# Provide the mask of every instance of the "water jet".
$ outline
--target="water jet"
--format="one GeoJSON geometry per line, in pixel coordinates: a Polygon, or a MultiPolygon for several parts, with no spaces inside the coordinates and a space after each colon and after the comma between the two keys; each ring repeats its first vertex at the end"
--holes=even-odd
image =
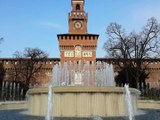
{"type": "MultiPolygon", "coordinates": [[[[95,70],[95,67],[83,67],[82,66],[81,71],[76,71],[79,70],[79,65],[78,63],[73,66],[72,65],[74,64],[69,63],[65,63],[63,68],[62,69],[62,65],[58,64],[53,68],[53,86],[55,86],[51,89],[54,91],[54,96],[51,103],[54,101],[54,105],[52,114],[54,114],[54,117],[88,117],[99,116],[103,117],[112,116],[125,116],[127,113],[126,108],[125,95],[124,97],[125,89],[122,87],[115,87],[114,80],[113,70],[113,66],[109,64],[105,63],[100,63],[100,62],[95,65],[89,64],[86,66],[97,66],[95,70]],[[81,77],[77,77],[77,72],[78,74],[81,77]],[[107,73],[109,73],[107,78],[106,75],[107,73]],[[73,68],[71,69],[68,68],[73,68]],[[75,73],[73,74],[70,73],[75,73]],[[89,82],[87,81],[90,80],[89,82]]],[[[29,97],[28,100],[28,109],[30,114],[32,115],[41,116],[45,116],[47,113],[46,106],[48,95],[48,87],[44,88],[38,87],[40,88],[34,88],[29,90],[28,93],[29,97]]],[[[137,110],[137,100],[139,93],[139,91],[135,89],[131,88],[130,87],[131,99],[132,97],[133,112],[134,114],[137,110]]]]}
{"type": "MultiPolygon", "coordinates": [[[[49,90],[54,92],[53,99],[50,91],[48,95],[48,87],[41,87],[30,89],[28,92],[28,108],[29,114],[37,116],[43,116],[47,115],[49,119],[51,109],[50,107],[54,102],[52,114],[55,117],[66,117],[81,118],[88,117],[93,118],[97,116],[103,117],[114,116],[124,116],[127,114],[125,105],[126,105],[124,94],[125,88],[115,87],[113,64],[100,61],[96,61],[96,55],[97,43],[99,35],[97,34],[89,34],[87,29],[88,15],[84,10],[85,0],[71,0],[72,6],[72,11],[68,14],[69,32],[68,34],[59,34],[57,35],[59,43],[60,55],[60,63],[54,63],[52,80],[50,84],[54,87],[49,90]],[[47,103],[50,103],[48,109],[47,108],[47,103]]],[[[130,91],[132,100],[133,110],[134,114],[137,110],[137,99],[139,94],[138,90],[131,88],[130,91]]]]}

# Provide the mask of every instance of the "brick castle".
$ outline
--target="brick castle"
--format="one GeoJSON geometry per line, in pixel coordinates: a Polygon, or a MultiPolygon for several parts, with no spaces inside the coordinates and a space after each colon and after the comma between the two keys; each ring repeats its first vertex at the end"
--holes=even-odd
{"type": "MultiPolygon", "coordinates": [[[[92,34],[88,33],[87,25],[88,19],[88,15],[84,10],[85,0],[72,0],[71,5],[72,3],[72,11],[68,14],[68,18],[69,30],[67,34],[59,34],[57,35],[59,43],[60,54],[60,58],[48,58],[48,59],[44,61],[40,61],[36,64],[41,64],[43,65],[41,69],[38,73],[35,74],[35,80],[34,84],[40,86],[38,85],[45,86],[49,82],[52,76],[52,69],[54,65],[60,62],[62,63],[70,61],[72,62],[74,61],[78,62],[79,61],[85,62],[86,61],[92,62],[101,61],[111,63],[116,67],[115,63],[116,59],[102,58],[96,58],[96,55],[97,43],[99,35],[97,34],[92,34]]],[[[150,84],[150,87],[160,87],[160,59],[145,59],[144,62],[148,62],[149,63],[149,67],[148,68],[150,72],[149,78],[146,82],[150,84]]],[[[5,81],[10,81],[14,79],[14,76],[10,74],[14,69],[13,65],[18,64],[20,64],[17,59],[11,58],[1,58],[0,60],[3,64],[6,71],[5,81]]],[[[115,72],[119,71],[115,68],[115,72]]]]}

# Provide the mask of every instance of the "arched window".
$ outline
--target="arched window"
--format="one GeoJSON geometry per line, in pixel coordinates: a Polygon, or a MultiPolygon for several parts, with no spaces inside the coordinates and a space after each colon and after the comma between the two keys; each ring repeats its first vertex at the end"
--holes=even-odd
{"type": "Polygon", "coordinates": [[[76,10],[80,10],[80,5],[78,3],[76,6],[76,10]]]}

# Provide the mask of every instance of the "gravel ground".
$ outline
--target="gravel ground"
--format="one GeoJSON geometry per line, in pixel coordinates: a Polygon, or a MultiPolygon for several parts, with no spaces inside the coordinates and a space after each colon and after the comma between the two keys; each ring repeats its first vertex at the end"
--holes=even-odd
{"type": "MultiPolygon", "coordinates": [[[[45,120],[45,118],[43,117],[36,117],[30,116],[23,114],[25,110],[1,110],[0,113],[0,120],[45,120]]],[[[135,120],[160,120],[160,110],[144,110],[142,111],[146,114],[143,114],[135,116],[135,120]]],[[[97,118],[98,119],[90,118],[56,118],[53,120],[101,120],[97,118]]],[[[117,118],[102,118],[102,120],[127,120],[129,119],[124,117],[121,117],[117,118]]]]}

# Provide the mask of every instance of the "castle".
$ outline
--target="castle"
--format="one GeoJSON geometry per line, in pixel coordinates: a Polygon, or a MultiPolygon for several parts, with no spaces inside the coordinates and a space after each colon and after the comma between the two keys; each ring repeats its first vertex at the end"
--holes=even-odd
{"type": "MultiPolygon", "coordinates": [[[[88,15],[84,10],[85,0],[72,0],[72,11],[68,14],[68,18],[69,30],[67,34],[59,34],[57,35],[59,43],[60,54],[60,58],[48,58],[48,59],[44,61],[40,61],[36,64],[41,64],[43,65],[41,69],[35,76],[36,80],[35,84],[40,85],[45,85],[50,81],[52,74],[52,69],[55,64],[60,62],[62,63],[70,61],[72,62],[74,61],[78,62],[80,61],[85,62],[87,61],[91,63],[93,62],[96,63],[97,61],[101,61],[111,63],[116,66],[115,63],[116,59],[104,58],[96,58],[96,53],[97,43],[99,35],[97,34],[92,34],[88,33],[87,25],[88,19],[88,15]]],[[[143,61],[149,63],[149,65],[148,70],[149,68],[150,73],[149,77],[146,82],[150,84],[150,87],[160,87],[160,59],[147,59],[143,61]]],[[[12,58],[1,58],[0,61],[3,64],[6,71],[5,80],[9,81],[13,80],[14,76],[10,74],[14,69],[13,65],[18,64],[18,59],[12,58]]],[[[116,73],[118,69],[115,69],[116,73]]]]}

